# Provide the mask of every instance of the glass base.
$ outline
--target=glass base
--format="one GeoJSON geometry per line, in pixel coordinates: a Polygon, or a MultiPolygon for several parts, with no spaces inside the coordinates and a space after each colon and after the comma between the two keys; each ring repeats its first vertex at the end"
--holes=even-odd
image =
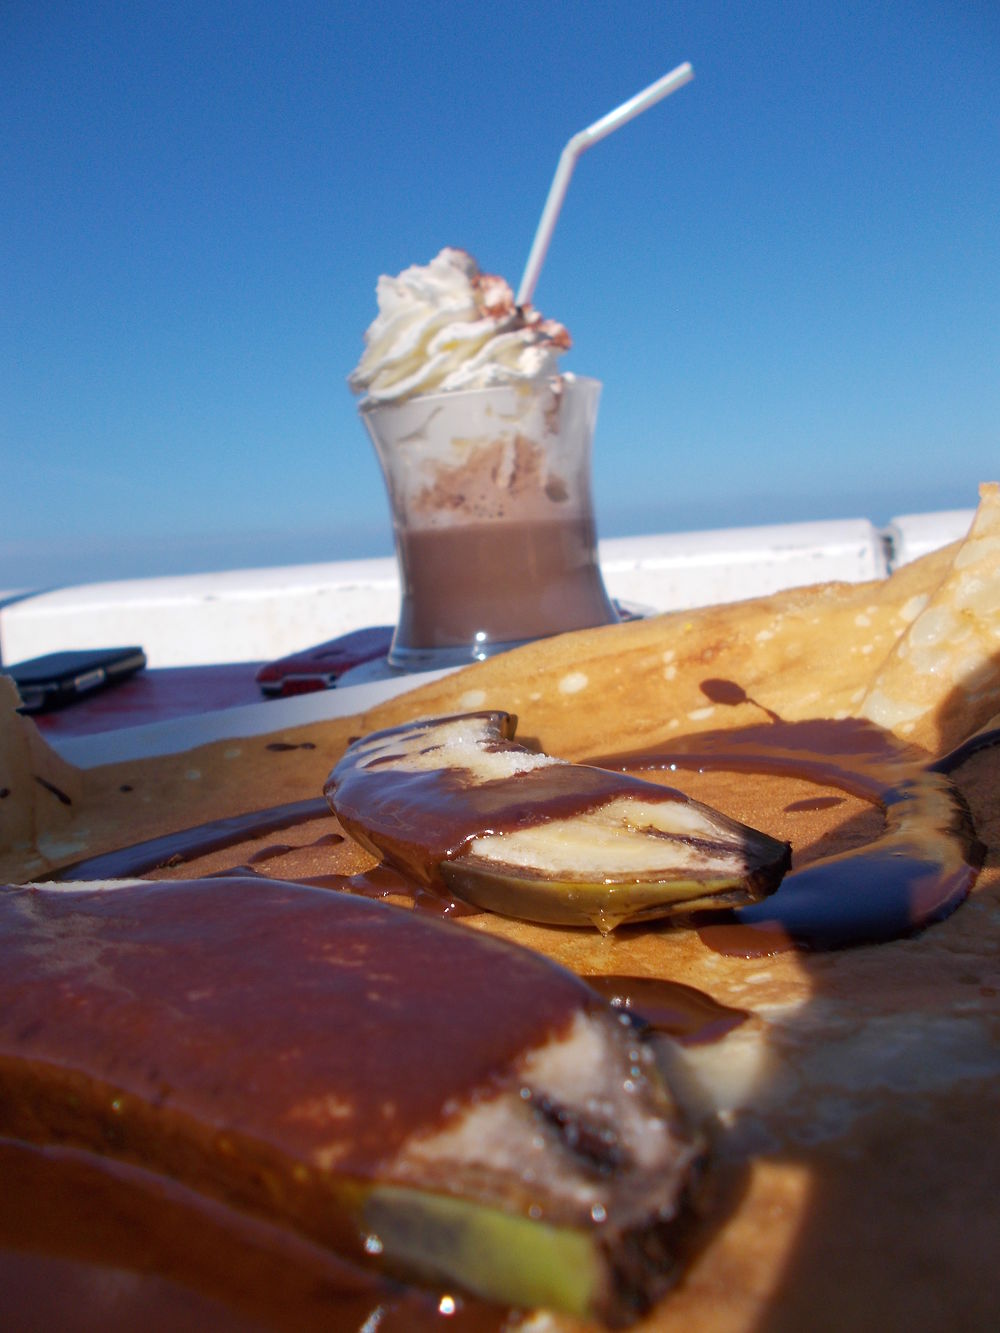
{"type": "MultiPolygon", "coordinates": [[[[393,642],[386,659],[389,668],[397,672],[414,673],[463,667],[543,639],[574,631],[563,629],[548,635],[535,635],[509,640],[490,640],[484,631],[478,632],[468,644],[435,647],[411,647],[393,642]]],[[[609,603],[609,617],[592,625],[575,628],[595,628],[626,621],[645,618],[656,613],[655,609],[648,606],[612,599],[609,603]]]]}
{"type": "Polygon", "coordinates": [[[470,644],[436,647],[408,647],[392,643],[387,659],[389,666],[399,671],[411,673],[465,666],[522,646],[535,640],[531,637],[517,640],[490,641],[484,636],[477,636],[470,644]]]}

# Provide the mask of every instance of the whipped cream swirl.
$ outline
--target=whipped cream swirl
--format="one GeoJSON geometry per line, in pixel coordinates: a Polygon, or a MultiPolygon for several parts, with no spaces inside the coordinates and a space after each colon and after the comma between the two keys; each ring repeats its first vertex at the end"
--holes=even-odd
{"type": "Polygon", "coordinates": [[[377,285],[378,315],[365,334],[366,351],[347,382],[356,393],[364,393],[369,401],[390,401],[427,393],[547,379],[557,373],[557,357],[571,345],[565,327],[543,317],[530,306],[517,307],[510,287],[502,278],[481,273],[475,260],[463,250],[445,248],[426,266],[412,266],[396,277],[381,276],[377,285]]]}

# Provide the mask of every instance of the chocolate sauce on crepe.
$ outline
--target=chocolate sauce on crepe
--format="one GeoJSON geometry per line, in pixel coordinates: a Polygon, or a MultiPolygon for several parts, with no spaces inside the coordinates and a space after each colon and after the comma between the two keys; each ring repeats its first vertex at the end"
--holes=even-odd
{"type": "MultiPolygon", "coordinates": [[[[621,774],[689,769],[793,776],[856,795],[886,810],[886,827],[881,838],[859,849],[794,869],[769,899],[730,912],[699,912],[696,923],[706,945],[721,952],[752,956],[790,947],[830,949],[903,937],[945,917],[965,898],[983,858],[965,804],[948,773],[971,754],[1000,740],[993,732],[983,733],[938,761],[869,722],[857,719],[786,722],[773,719],[760,725],[677,738],[668,747],[595,758],[590,785],[581,795],[579,769],[555,765],[524,774],[518,801],[511,801],[508,789],[484,784],[473,791],[480,826],[502,831],[530,822],[572,814],[620,789],[621,774]]],[[[393,776],[392,816],[409,839],[417,828],[422,856],[410,859],[409,872],[425,882],[409,884],[392,871],[391,889],[366,877],[327,877],[326,886],[376,896],[407,891],[423,905],[452,913],[464,910],[448,896],[430,890],[420,866],[446,856],[468,836],[468,794],[455,772],[435,770],[393,776]]],[[[79,862],[58,872],[62,879],[112,878],[145,873],[319,816],[327,807],[317,799],[223,820],[79,862]]],[[[712,681],[712,698],[737,703],[747,699],[739,687],[712,681]]],[[[338,788],[338,802],[351,812],[350,783],[338,788]]]]}
{"type": "Polygon", "coordinates": [[[444,1327],[464,1333],[496,1333],[505,1323],[503,1310],[455,1295],[441,1311],[437,1294],[395,1284],[383,1276],[360,1270],[300,1236],[135,1166],[70,1148],[0,1139],[0,1290],[3,1294],[3,1327],[15,1330],[55,1330],[65,1333],[273,1333],[319,1333],[376,1326],[380,1333],[431,1333],[444,1327]]]}
{"type": "Polygon", "coordinates": [[[87,880],[118,879],[144,875],[170,865],[178,865],[232,846],[250,838],[283,831],[326,815],[329,809],[323,798],[317,797],[219,819],[81,860],[54,873],[50,878],[62,880],[87,880]]]}
{"type": "MultiPolygon", "coordinates": [[[[831,949],[901,938],[947,916],[964,900],[976,878],[984,852],[975,835],[964,799],[946,775],[947,766],[863,719],[790,721],[773,720],[766,724],[687,737],[655,750],[601,757],[596,764],[625,771],[719,770],[792,776],[850,792],[884,808],[887,823],[882,836],[867,846],[794,869],[768,900],[724,913],[700,912],[695,918],[703,943],[719,952],[750,957],[786,948],[831,949]]],[[[719,689],[709,697],[726,702],[743,702],[743,693],[734,688],[729,698],[719,689]]],[[[979,748],[994,741],[981,737],[979,748]]]]}
{"type": "MultiPolygon", "coordinates": [[[[43,1030],[31,1033],[32,1060],[103,1070],[109,1086],[118,1085],[122,1104],[100,1109],[121,1131],[124,1152],[142,1143],[141,1109],[130,1097],[200,1119],[231,1115],[249,1136],[254,1124],[283,1124],[280,1142],[254,1141],[262,1172],[277,1154],[310,1155],[331,1143],[331,1114],[336,1122],[340,1167],[368,1175],[416,1129],[436,1126],[443,1103],[512,1077],[511,1066],[519,1053],[568,1023],[577,1007],[597,1005],[588,988],[529,953],[350,897],[268,879],[216,879],[138,883],[115,889],[8,889],[0,897],[0,1056],[15,1057],[44,1009],[43,1030]],[[474,1025],[455,1022],[450,996],[505,994],[504,1006],[483,1005],[474,1025]],[[320,1113],[326,1089],[335,1081],[359,1089],[353,1101],[320,1113]],[[371,976],[368,1006],[359,1015],[354,1005],[359,969],[371,976]],[[352,1018],[338,1027],[338,1005],[352,1018]]],[[[31,1132],[30,1109],[6,1102],[0,1130],[31,1132]]],[[[319,1202],[307,1189],[297,1206],[308,1229],[324,1225],[313,1214],[319,1202]]]]}
{"type": "Polygon", "coordinates": [[[703,1045],[719,1040],[749,1017],[748,1011],[721,1004],[696,988],[666,979],[608,974],[587,974],[582,978],[613,1007],[631,1016],[640,1028],[646,1027],[666,1034],[682,1045],[703,1045]]]}
{"type": "MultiPolygon", "coordinates": [[[[390,851],[393,863],[404,867],[420,883],[439,883],[435,867],[462,850],[473,837],[486,833],[500,834],[524,827],[579,815],[634,790],[637,796],[645,790],[640,781],[596,767],[553,764],[517,774],[516,783],[498,782],[468,783],[461,770],[443,768],[386,774],[379,783],[383,793],[378,818],[379,844],[390,851]]],[[[369,775],[377,768],[378,761],[345,772],[336,785],[336,807],[339,820],[356,836],[372,824],[369,775]]],[[[688,799],[680,793],[669,793],[682,803],[688,799]]],[[[332,800],[333,782],[327,784],[328,799],[332,800]]]]}
{"type": "MultiPolygon", "coordinates": [[[[387,1307],[379,1329],[420,1329],[438,1312],[433,1302],[353,1271],[373,1255],[364,1190],[388,1185],[408,1195],[426,1185],[418,1144],[448,1129],[461,1110],[508,1094],[516,1110],[542,1091],[545,1076],[524,1060],[593,1018],[635,1076],[633,1045],[589,986],[537,955],[483,935],[340,894],[269,879],[238,877],[87,888],[9,887],[0,896],[0,1164],[5,1166],[0,1242],[69,1264],[163,1274],[254,1312],[263,1327],[319,1328],[324,1304],[332,1327],[360,1328],[372,1308],[387,1307]],[[288,1311],[260,1297],[257,1269],[285,1258],[289,1265],[275,1289],[290,1288],[288,1311]],[[130,1218],[154,1214],[145,1243],[130,1218]],[[77,1223],[96,1208],[106,1234],[77,1223]],[[40,1200],[52,1216],[41,1227],[40,1200]]],[[[512,1209],[532,1217],[540,1199],[549,1223],[576,1225],[577,1202],[559,1199],[524,1175],[512,1197],[512,1209]]],[[[648,1185],[639,1164],[616,1172],[626,1210],[648,1208],[644,1190],[662,1191],[658,1172],[648,1185]]],[[[448,1297],[461,1316],[448,1327],[500,1328],[502,1315],[478,1302],[448,1297]]],[[[582,1153],[556,1105],[538,1112],[570,1149],[582,1153]]],[[[15,1281],[30,1279],[31,1264],[9,1255],[0,1264],[15,1281]]],[[[471,1198],[491,1199],[489,1179],[473,1179],[471,1198]]],[[[661,1118],[671,1105],[657,1093],[649,1105],[661,1118]]]]}
{"type": "MultiPolygon", "coordinates": [[[[460,1097],[471,1080],[501,1078],[514,1041],[563,1021],[570,995],[563,982],[543,997],[536,1013],[513,998],[509,1035],[481,1024],[482,1042],[463,1026],[435,1032],[435,979],[469,985],[463,950],[431,928],[400,929],[408,920],[314,890],[262,880],[137,885],[111,890],[6,889],[0,897],[0,1278],[6,1327],[133,1333],[133,1329],[280,1330],[361,1329],[369,1320],[388,1333],[448,1328],[486,1333],[505,1325],[505,1311],[455,1294],[439,1310],[439,1297],[356,1268],[329,1247],[350,1248],[349,1232],[302,1166],[294,1166],[330,1128],[322,1098],[338,1077],[356,1096],[335,1108],[337,1134],[350,1139],[356,1172],[374,1169],[403,1134],[440,1116],[436,1082],[460,1097]],[[375,993],[360,1015],[351,999],[370,936],[383,988],[392,973],[408,998],[406,1022],[388,1019],[375,993]],[[400,1073],[407,1089],[397,1118],[381,1114],[400,1073]],[[337,1024],[337,1003],[346,1005],[352,1020],[337,1024]],[[272,1218],[290,1212],[297,1231],[272,1218]],[[337,959],[349,943],[358,962],[337,959]],[[421,1067],[407,1069],[407,1048],[421,1067]]],[[[508,952],[479,949],[473,972],[503,964],[508,952]]],[[[514,955],[513,967],[533,968],[527,953],[514,955]]]]}
{"type": "MultiPolygon", "coordinates": [[[[967,895],[982,854],[960,795],[948,775],[972,753],[999,738],[989,735],[939,761],[866,722],[822,720],[787,724],[764,710],[768,719],[755,726],[679,738],[664,747],[599,759],[594,771],[595,801],[608,787],[600,768],[637,773],[695,770],[793,776],[827,790],[793,804],[803,810],[834,807],[830,787],[860,797],[885,812],[883,834],[868,846],[796,867],[770,899],[734,912],[699,913],[694,922],[705,945],[718,952],[748,957],[791,947],[825,949],[905,936],[948,914],[967,895]]],[[[127,877],[186,861],[329,814],[319,799],[223,820],[79,863],[60,872],[69,879],[127,877]]],[[[746,1012],[719,1004],[697,990],[653,977],[585,977],[588,986],[638,1021],[683,1043],[715,1042],[745,1020],[746,1012]]],[[[201,949],[207,940],[201,895],[209,918],[227,895],[264,891],[272,905],[257,919],[260,936],[267,934],[285,888],[259,872],[290,850],[280,841],[248,855],[244,874],[187,885],[169,884],[191,908],[178,910],[174,923],[178,950],[201,949]]],[[[80,1035],[81,1046],[114,1050],[114,1064],[146,1081],[141,1098],[170,1107],[171,1090],[150,1053],[156,1041],[106,1043],[103,1022],[134,994],[163,982],[167,964],[138,952],[124,990],[108,993],[98,1025],[91,1021],[80,1035]]],[[[227,982],[231,1012],[238,1012],[246,995],[246,1039],[235,1043],[242,1074],[274,1114],[279,1108],[281,1085],[261,1079],[261,1068],[277,1065],[256,1047],[258,1025],[271,1032],[267,1004],[254,1001],[261,980],[248,975],[241,956],[248,952],[226,937],[223,911],[214,927],[220,976],[234,962],[237,970],[227,982]]],[[[448,898],[384,865],[357,874],[312,876],[313,894],[363,897],[404,896],[442,912],[455,908],[448,898]]],[[[359,1296],[348,1280],[337,1301],[378,1300],[390,1330],[430,1328],[443,1321],[432,1299],[397,1289],[359,1296]]],[[[483,812],[499,829],[568,809],[556,770],[546,770],[528,800],[483,812]]],[[[407,1091],[406,1122],[420,1118],[419,1092],[429,1060],[442,1058],[422,1028],[417,1036],[391,1036],[407,1091]]],[[[478,979],[459,975],[450,949],[447,963],[407,956],[408,988],[418,999],[437,977],[468,1005],[465,987],[478,979]]],[[[296,1201],[297,1244],[314,1247],[329,1259],[327,1244],[335,1242],[304,1187],[296,1201]]],[[[458,832],[446,779],[422,836],[429,849],[453,846],[458,832]]],[[[378,1114],[374,1101],[358,1111],[357,1163],[374,1168],[393,1139],[366,1132],[378,1114]]],[[[483,1003],[453,1073],[469,1080],[492,1043],[478,1031],[478,1016],[494,1006],[483,1003]]],[[[503,1313],[467,1300],[448,1327],[500,1329],[503,1313]]],[[[235,1178],[221,1187],[240,1214],[258,1226],[253,1184],[235,1178]]],[[[196,1096],[224,1079],[202,1046],[190,1070],[196,1096]]],[[[288,1305],[289,1319],[265,1326],[308,1328],[309,1303],[288,1305]]],[[[738,687],[712,686],[717,702],[750,703],[738,687]]],[[[523,992],[506,975],[494,983],[506,1006],[523,992]]],[[[388,1024],[373,1010],[370,1041],[383,1040],[388,1024]]],[[[528,1025],[557,1020],[527,1005],[523,1018],[528,1025]]],[[[83,939],[73,966],[94,967],[83,939]]],[[[60,977],[38,973],[37,984],[50,992],[60,977]]],[[[140,1133],[130,1146],[140,1161],[148,1150],[140,1133]]],[[[410,795],[403,784],[398,808],[405,823],[410,795]]],[[[313,846],[338,837],[325,825],[313,846]]],[[[294,970],[286,960],[274,969],[283,978],[294,970]]],[[[267,1307],[254,1299],[248,1307],[257,1315],[267,1307]]],[[[364,1034],[350,1044],[364,1050],[364,1034]]],[[[426,790],[417,804],[426,811],[426,790]]],[[[152,883],[137,891],[156,893],[152,883]]],[[[152,1163],[169,1172],[171,1163],[152,1163]]]]}

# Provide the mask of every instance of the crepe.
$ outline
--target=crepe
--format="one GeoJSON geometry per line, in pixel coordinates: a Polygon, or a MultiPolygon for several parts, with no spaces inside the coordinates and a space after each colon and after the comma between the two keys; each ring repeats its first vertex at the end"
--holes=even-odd
{"type": "MultiPolygon", "coordinates": [[[[457,917],[461,926],[523,943],[580,973],[673,978],[751,1016],[721,1039],[699,1049],[656,1038],[665,1069],[713,1138],[717,1197],[684,1280],[639,1327],[659,1331],[874,1327],[992,1329],[1000,1293],[992,1264],[1000,1238],[1000,1195],[992,1171],[994,1129],[1000,1109],[1000,817],[993,795],[1000,777],[1000,750],[986,749],[955,760],[952,777],[967,802],[986,859],[967,902],[914,937],[823,954],[789,950],[748,958],[717,952],[695,929],[671,926],[599,934],[533,925],[483,913],[457,917]]],[[[1000,491],[986,486],[969,538],[874,583],[798,589],[747,602],[673,614],[536,643],[410,692],[359,717],[235,743],[225,741],[177,756],[63,775],[69,806],[39,784],[5,778],[3,875],[14,882],[44,876],[61,864],[218,817],[315,796],[351,737],[413,718],[499,708],[519,716],[519,739],[571,760],[677,747],[681,740],[765,729],[773,722],[868,720],[931,760],[991,725],[1000,705],[1000,491]]],[[[797,867],[878,838],[884,821],[879,805],[840,786],[787,774],[678,770],[668,781],[745,823],[792,843],[797,867]]],[[[250,861],[257,872],[294,877],[365,871],[374,858],[341,836],[332,814],[281,833],[272,831],[156,874],[192,876],[250,861]]],[[[16,720],[21,739],[5,752],[46,756],[26,719],[16,720]]]]}

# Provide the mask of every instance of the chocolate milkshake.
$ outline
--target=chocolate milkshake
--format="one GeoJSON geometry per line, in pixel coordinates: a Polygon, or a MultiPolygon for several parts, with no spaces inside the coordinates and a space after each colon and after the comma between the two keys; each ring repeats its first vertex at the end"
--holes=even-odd
{"type": "Polygon", "coordinates": [[[367,351],[350,384],[366,394],[360,412],[378,453],[390,498],[402,587],[401,611],[389,662],[409,669],[469,662],[526,640],[616,620],[599,572],[590,485],[590,450],[600,391],[599,382],[557,373],[556,358],[570,343],[563,327],[515,304],[506,282],[483,274],[463,251],[444,251],[431,264],[379,282],[380,315],[366,335],[367,351]]]}

